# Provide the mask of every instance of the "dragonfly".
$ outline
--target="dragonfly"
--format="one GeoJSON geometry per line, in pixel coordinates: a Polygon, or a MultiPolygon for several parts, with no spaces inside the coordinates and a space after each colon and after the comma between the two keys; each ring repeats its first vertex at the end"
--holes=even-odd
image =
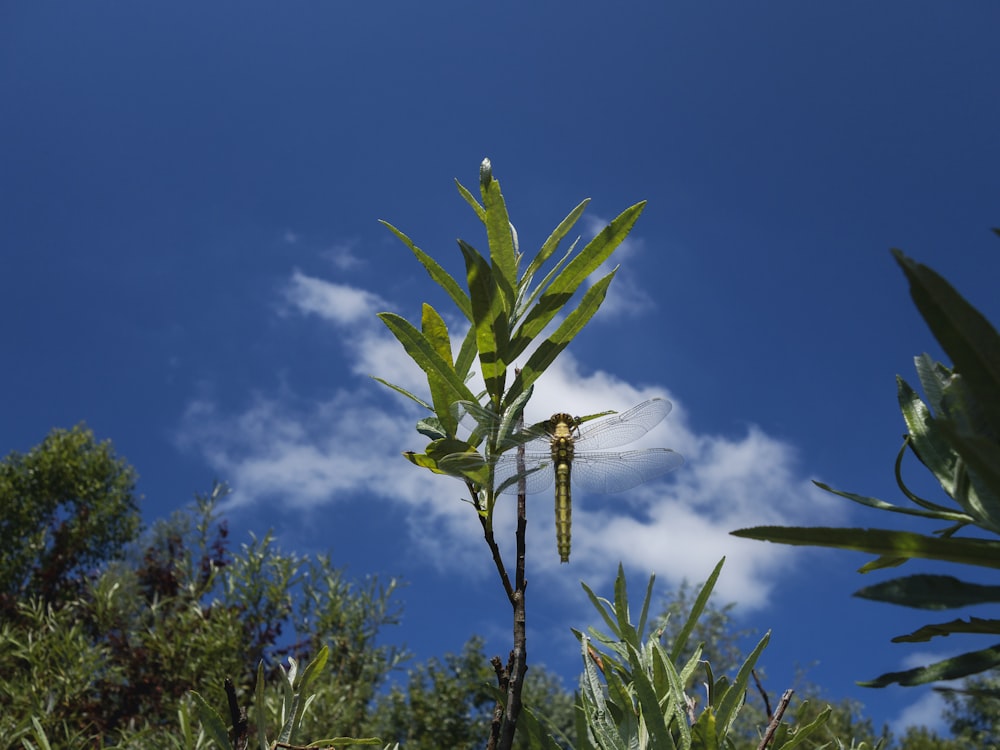
{"type": "MultiPolygon", "coordinates": [[[[513,436],[508,444],[523,443],[523,457],[515,447],[500,455],[493,463],[493,485],[500,494],[517,494],[522,489],[527,495],[549,490],[555,483],[555,508],[557,549],[561,562],[568,562],[571,548],[571,509],[572,487],[603,494],[624,491],[667,473],[683,464],[684,458],[673,450],[662,448],[609,452],[603,450],[619,447],[637,440],[662,421],[673,408],[667,399],[653,398],[623,412],[604,417],[592,424],[580,427],[590,419],[560,413],[513,436]]],[[[476,404],[462,403],[462,407],[482,426],[494,415],[476,404]]]]}

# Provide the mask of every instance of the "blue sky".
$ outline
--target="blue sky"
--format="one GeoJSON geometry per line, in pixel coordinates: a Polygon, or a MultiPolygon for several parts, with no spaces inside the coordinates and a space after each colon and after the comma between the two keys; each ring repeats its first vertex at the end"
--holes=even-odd
{"type": "Polygon", "coordinates": [[[994,3],[596,3],[477,4],[453,2],[132,4],[7,2],[0,10],[0,310],[5,321],[5,365],[0,372],[0,450],[27,449],[54,427],[84,421],[138,467],[146,518],[162,516],[223,478],[235,488],[227,514],[237,535],[274,526],[287,549],[326,551],[355,573],[403,577],[405,616],[397,636],[423,657],[456,649],[477,632],[499,653],[509,648],[509,615],[476,522],[457,484],[419,472],[398,454],[424,445],[411,426],[420,415],[367,376],[421,386],[374,314],[387,309],[417,320],[421,301],[446,306],[412,257],[376,220],[387,219],[458,274],[457,236],[485,250],[482,226],[454,190],[454,177],[474,189],[482,157],[491,157],[524,249],[533,250],[581,198],[593,198],[580,231],[586,236],[639,199],[650,202],[617,259],[623,265],[607,306],[538,388],[532,414],[623,409],[657,394],[673,400],[674,412],[643,444],[676,448],[688,459],[682,470],[623,496],[576,498],[572,562],[558,565],[549,499],[535,499],[529,518],[529,654],[573,679],[579,659],[568,628],[589,622],[580,579],[605,593],[620,559],[639,588],[654,570],[662,587],[703,579],[726,554],[718,601],[734,601],[740,625],[775,632],[765,658],[771,693],[778,696],[800,665],[835,698],[856,695],[878,721],[935,720],[928,693],[910,689],[860,690],[852,682],[904,667],[923,656],[887,640],[927,619],[849,597],[870,580],[853,573],[863,556],[781,548],[728,537],[731,529],[762,523],[885,525],[899,520],[857,511],[810,488],[811,480],[896,500],[891,470],[903,425],[895,405],[895,374],[911,377],[913,355],[936,352],[887,248],[895,246],[943,273],[992,320],[1000,320],[996,227],[1000,174],[997,26],[1000,11],[994,3]]]}

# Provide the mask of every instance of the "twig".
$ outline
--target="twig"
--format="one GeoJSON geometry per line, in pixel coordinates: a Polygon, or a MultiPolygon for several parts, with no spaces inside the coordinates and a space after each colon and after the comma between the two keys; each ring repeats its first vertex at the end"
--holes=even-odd
{"type": "MultiPolygon", "coordinates": [[[[499,700],[495,710],[487,750],[510,750],[513,746],[516,725],[522,708],[522,690],[527,667],[525,594],[527,583],[525,576],[526,524],[526,492],[524,473],[524,443],[517,446],[517,456],[519,480],[517,508],[515,588],[511,591],[509,581],[490,530],[484,522],[487,540],[494,552],[494,557],[513,608],[513,648],[510,653],[506,669],[498,668],[499,658],[494,659],[494,668],[497,672],[499,689],[507,695],[502,707],[499,700]]],[[[517,430],[523,428],[523,416],[518,419],[517,430]]]]}
{"type": "Polygon", "coordinates": [[[763,686],[757,674],[755,669],[752,669],[751,673],[758,690],[760,693],[764,702],[766,715],[769,720],[773,717],[768,695],[763,686]]]}
{"type": "Polygon", "coordinates": [[[247,712],[239,706],[235,688],[231,679],[227,677],[224,683],[232,723],[233,745],[237,750],[246,750],[249,740],[249,728],[247,712]]]}
{"type": "Polygon", "coordinates": [[[781,722],[784,713],[788,706],[794,692],[792,689],[787,689],[782,695],[777,708],[769,723],[762,739],[758,746],[757,750],[764,750],[773,738],[776,731],[781,722]]]}

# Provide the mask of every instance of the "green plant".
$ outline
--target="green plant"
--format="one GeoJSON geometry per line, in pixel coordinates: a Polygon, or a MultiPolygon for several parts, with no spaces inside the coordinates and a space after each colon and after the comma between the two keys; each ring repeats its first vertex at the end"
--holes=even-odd
{"type": "Polygon", "coordinates": [[[581,201],[553,231],[524,269],[518,239],[488,158],[480,165],[480,202],[460,182],[457,189],[485,226],[489,248],[488,260],[463,239],[458,242],[465,264],[467,289],[401,231],[383,222],[413,253],[435,283],[442,287],[470,326],[456,354],[443,316],[429,304],[424,303],[419,328],[397,314],[385,312],[378,315],[426,376],[430,401],[376,377],[431,413],[419,422],[416,430],[431,440],[423,452],[405,454],[414,465],[461,479],[467,487],[502,584],[513,611],[513,648],[505,666],[498,658],[494,666],[504,699],[492,726],[489,747],[511,748],[521,707],[521,692],[527,667],[525,628],[525,542],[526,514],[523,484],[518,498],[515,573],[512,581],[492,530],[498,490],[493,481],[492,466],[504,451],[523,449],[522,414],[533,385],[600,308],[616,269],[589,285],[574,308],[568,303],[629,233],[645,205],[641,202],[625,210],[578,252],[575,244],[536,282],[588,204],[581,201]],[[459,438],[459,423],[463,410],[486,416],[468,439],[459,438]],[[468,384],[477,360],[486,391],[476,394],[468,384]],[[545,333],[558,315],[566,314],[551,333],[545,333]],[[514,370],[513,363],[524,356],[524,365],[514,370]]]}
{"type": "Polygon", "coordinates": [[[280,728],[272,742],[268,740],[268,713],[265,695],[265,671],[263,661],[258,665],[254,695],[256,727],[252,727],[246,710],[240,708],[235,688],[229,680],[225,683],[227,701],[231,720],[228,724],[211,704],[197,692],[192,693],[204,731],[218,747],[228,750],[245,750],[255,737],[259,750],[326,748],[333,750],[337,747],[383,745],[378,738],[361,738],[339,737],[312,741],[304,745],[300,743],[303,716],[316,698],[317,677],[326,665],[329,657],[329,648],[323,647],[312,661],[300,672],[296,660],[290,657],[288,670],[281,666],[278,724],[280,728]]]}
{"type": "MultiPolygon", "coordinates": [[[[897,251],[893,252],[908,280],[912,299],[943,350],[952,359],[953,368],[934,361],[926,354],[916,358],[916,368],[926,402],[901,378],[897,378],[897,393],[907,432],[895,465],[897,484],[911,505],[895,505],[879,499],[833,489],[823,483],[816,483],[823,489],[872,508],[947,523],[932,536],[890,529],[758,527],[732,532],[738,536],[787,544],[825,546],[874,553],[879,557],[860,568],[861,573],[900,565],[918,558],[996,569],[1000,566],[1000,510],[1000,337],[992,325],[941,276],[897,251]],[[902,463],[905,454],[910,451],[932,474],[953,504],[947,505],[922,498],[910,490],[902,479],[902,463]],[[992,538],[959,537],[958,532],[968,527],[977,528],[992,538]]],[[[964,582],[949,575],[919,574],[897,578],[861,589],[856,596],[926,610],[942,610],[1000,601],[1000,586],[964,582]]],[[[969,676],[1000,666],[1000,643],[921,667],[885,674],[861,684],[878,688],[891,684],[914,685],[969,676]]],[[[1000,635],[1000,619],[973,617],[929,624],[892,640],[896,642],[923,642],[953,634],[1000,635]]]]}
{"type": "MultiPolygon", "coordinates": [[[[708,602],[724,561],[720,561],[695,599],[686,620],[669,628],[674,637],[666,643],[667,620],[645,634],[655,577],[650,577],[637,624],[632,621],[625,577],[621,565],[615,582],[613,602],[598,596],[583,583],[584,590],[607,628],[606,633],[590,627],[587,634],[573,631],[581,643],[583,666],[577,705],[576,750],[712,750],[746,745],[746,738],[737,731],[737,719],[743,710],[754,668],[769,640],[767,633],[741,663],[733,677],[715,672],[703,649],[705,644],[688,642],[708,608],[708,602]],[[705,697],[697,697],[691,688],[700,679],[705,697]]],[[[831,714],[829,706],[813,715],[808,722],[794,725],[782,719],[793,691],[787,691],[775,711],[768,711],[768,725],[762,728],[756,747],[790,750],[817,737],[831,714]]],[[[558,732],[531,706],[524,729],[531,735],[531,746],[547,750],[574,747],[568,738],[558,732]]]]}

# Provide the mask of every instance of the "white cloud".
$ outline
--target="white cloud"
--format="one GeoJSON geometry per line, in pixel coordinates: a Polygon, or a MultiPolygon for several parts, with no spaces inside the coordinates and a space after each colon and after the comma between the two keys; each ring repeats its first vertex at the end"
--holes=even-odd
{"type": "Polygon", "coordinates": [[[928,689],[915,701],[902,710],[889,724],[890,729],[894,736],[901,738],[909,727],[924,727],[943,736],[949,736],[948,724],[943,714],[946,707],[945,699],[942,693],[928,689]]]}
{"type": "Polygon", "coordinates": [[[309,276],[296,269],[284,290],[285,301],[303,313],[316,315],[339,326],[371,322],[376,313],[388,309],[388,304],[382,298],[372,292],[347,285],[339,284],[309,276]]]}
{"type": "MultiPolygon", "coordinates": [[[[843,513],[843,506],[815,489],[797,467],[795,449],[751,424],[741,436],[700,434],[691,430],[683,404],[661,384],[634,385],[603,371],[583,373],[571,355],[565,352],[539,382],[526,419],[536,422],[560,410],[582,415],[612,409],[623,410],[654,396],[669,397],[675,406],[669,418],[628,448],[670,447],[685,455],[686,465],[666,478],[621,495],[574,497],[573,548],[569,568],[561,567],[555,551],[552,496],[544,494],[529,497],[529,552],[539,574],[568,587],[582,577],[596,587],[606,586],[619,560],[642,577],[653,571],[670,582],[703,580],[724,554],[729,560],[718,587],[720,597],[752,607],[764,606],[790,557],[804,552],[792,548],[737,539],[728,535],[733,528],[768,523],[832,523],[843,513]]],[[[224,414],[210,401],[198,401],[188,409],[181,427],[182,438],[234,487],[233,507],[275,500],[301,507],[315,507],[376,496],[407,511],[412,546],[428,559],[449,570],[480,570],[482,535],[474,510],[458,500],[465,494],[461,483],[418,469],[400,457],[401,450],[422,450],[425,441],[412,427],[424,414],[408,400],[394,400],[392,407],[377,399],[375,384],[340,391],[325,401],[305,402],[288,393],[256,398],[240,413],[224,414]]],[[[285,290],[286,302],[301,313],[319,315],[340,331],[353,375],[376,374],[421,395],[426,387],[424,377],[373,315],[388,304],[368,291],[315,279],[295,270],[285,290]]],[[[503,497],[495,521],[499,541],[513,539],[515,499],[503,497]]],[[[512,544],[504,541],[505,555],[513,555],[512,544]]]]}

